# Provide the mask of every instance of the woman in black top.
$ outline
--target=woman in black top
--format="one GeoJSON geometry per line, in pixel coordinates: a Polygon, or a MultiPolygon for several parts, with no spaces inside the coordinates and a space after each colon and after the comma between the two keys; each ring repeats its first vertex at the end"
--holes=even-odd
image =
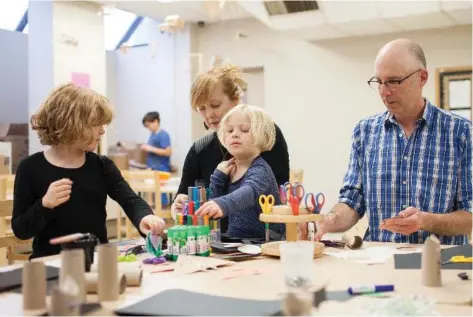
{"type": "MultiPolygon", "coordinates": [[[[247,87],[238,68],[230,65],[213,68],[209,71],[200,75],[192,85],[191,96],[192,107],[196,110],[203,119],[206,127],[214,130],[214,132],[199,139],[192,145],[186,157],[183,168],[181,180],[177,195],[172,206],[173,213],[182,210],[183,201],[187,199],[188,186],[200,185],[209,187],[211,175],[219,163],[232,157],[220,143],[216,133],[220,121],[229,110],[240,102],[240,97],[247,87]]],[[[283,184],[288,181],[290,172],[288,148],[282,132],[276,124],[276,142],[272,150],[260,154],[271,167],[279,185],[283,184]]],[[[227,226],[227,218],[221,218],[221,230],[225,233],[227,226]]]]}
{"type": "Polygon", "coordinates": [[[34,237],[32,258],[53,255],[60,252],[60,246],[50,244],[49,239],[75,233],[93,233],[103,244],[108,242],[106,228],[106,200],[108,195],[119,203],[135,227],[144,235],[151,231],[158,234],[164,230],[164,221],[154,215],[150,207],[129,186],[114,163],[106,157],[93,153],[104,133],[103,125],[109,124],[112,118],[112,113],[107,99],[92,90],[68,84],[59,87],[53,91],[31,120],[32,128],[38,132],[39,139],[43,145],[51,145],[47,151],[36,153],[22,160],[16,172],[14,191],[14,201],[12,221],[12,228],[15,236],[24,240],[34,237]]]}

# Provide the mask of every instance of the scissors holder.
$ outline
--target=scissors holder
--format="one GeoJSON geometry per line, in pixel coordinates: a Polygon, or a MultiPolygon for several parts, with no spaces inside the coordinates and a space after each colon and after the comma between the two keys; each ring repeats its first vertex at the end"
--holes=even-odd
{"type": "MultiPolygon", "coordinates": [[[[324,216],[325,215],[310,213],[304,208],[300,208],[299,215],[293,215],[291,207],[286,205],[278,205],[273,207],[270,214],[265,214],[261,213],[259,217],[260,221],[266,223],[283,223],[286,227],[286,241],[298,241],[298,223],[305,223],[323,220],[324,216]]],[[[262,247],[262,252],[269,255],[279,256],[279,247],[280,241],[266,243],[262,247]]],[[[321,255],[323,252],[324,244],[320,242],[314,242],[315,246],[314,257],[321,255]]]]}

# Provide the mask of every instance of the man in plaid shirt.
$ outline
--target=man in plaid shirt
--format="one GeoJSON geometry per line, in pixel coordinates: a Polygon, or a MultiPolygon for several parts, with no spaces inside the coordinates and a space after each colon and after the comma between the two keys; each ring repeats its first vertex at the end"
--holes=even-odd
{"type": "Polygon", "coordinates": [[[464,244],[472,230],[472,181],[472,124],[469,120],[437,108],[421,95],[428,78],[424,53],[419,45],[407,39],[398,39],[387,44],[380,50],[375,62],[375,76],[367,82],[379,93],[387,109],[385,113],[367,118],[359,122],[354,131],[349,165],[339,197],[339,201],[320,224],[316,239],[329,232],[343,232],[351,228],[367,212],[369,229],[364,239],[370,241],[377,241],[407,243],[423,243],[430,234],[435,234],[443,244],[464,244]]]}

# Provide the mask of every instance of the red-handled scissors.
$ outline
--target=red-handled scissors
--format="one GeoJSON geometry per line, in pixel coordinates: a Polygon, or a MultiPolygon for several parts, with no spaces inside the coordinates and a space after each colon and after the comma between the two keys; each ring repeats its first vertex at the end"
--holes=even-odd
{"type": "Polygon", "coordinates": [[[292,209],[293,216],[294,215],[299,215],[299,209],[300,203],[305,194],[305,190],[303,186],[299,183],[296,183],[292,184],[288,182],[284,184],[284,186],[286,195],[286,199],[289,203],[292,209]]]}
{"type": "Polygon", "coordinates": [[[313,213],[318,214],[320,213],[325,202],[325,197],[323,193],[317,193],[319,194],[315,195],[312,193],[308,193],[305,197],[305,202],[306,208],[309,212],[313,213]]]}

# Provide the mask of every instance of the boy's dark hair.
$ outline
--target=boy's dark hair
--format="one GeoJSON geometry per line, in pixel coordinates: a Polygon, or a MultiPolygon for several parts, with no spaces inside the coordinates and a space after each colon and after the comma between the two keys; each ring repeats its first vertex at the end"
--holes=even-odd
{"type": "Polygon", "coordinates": [[[160,116],[158,112],[154,111],[152,112],[150,112],[146,113],[142,120],[143,125],[145,125],[146,122],[150,122],[150,123],[155,121],[156,119],[160,124],[160,116]]]}

